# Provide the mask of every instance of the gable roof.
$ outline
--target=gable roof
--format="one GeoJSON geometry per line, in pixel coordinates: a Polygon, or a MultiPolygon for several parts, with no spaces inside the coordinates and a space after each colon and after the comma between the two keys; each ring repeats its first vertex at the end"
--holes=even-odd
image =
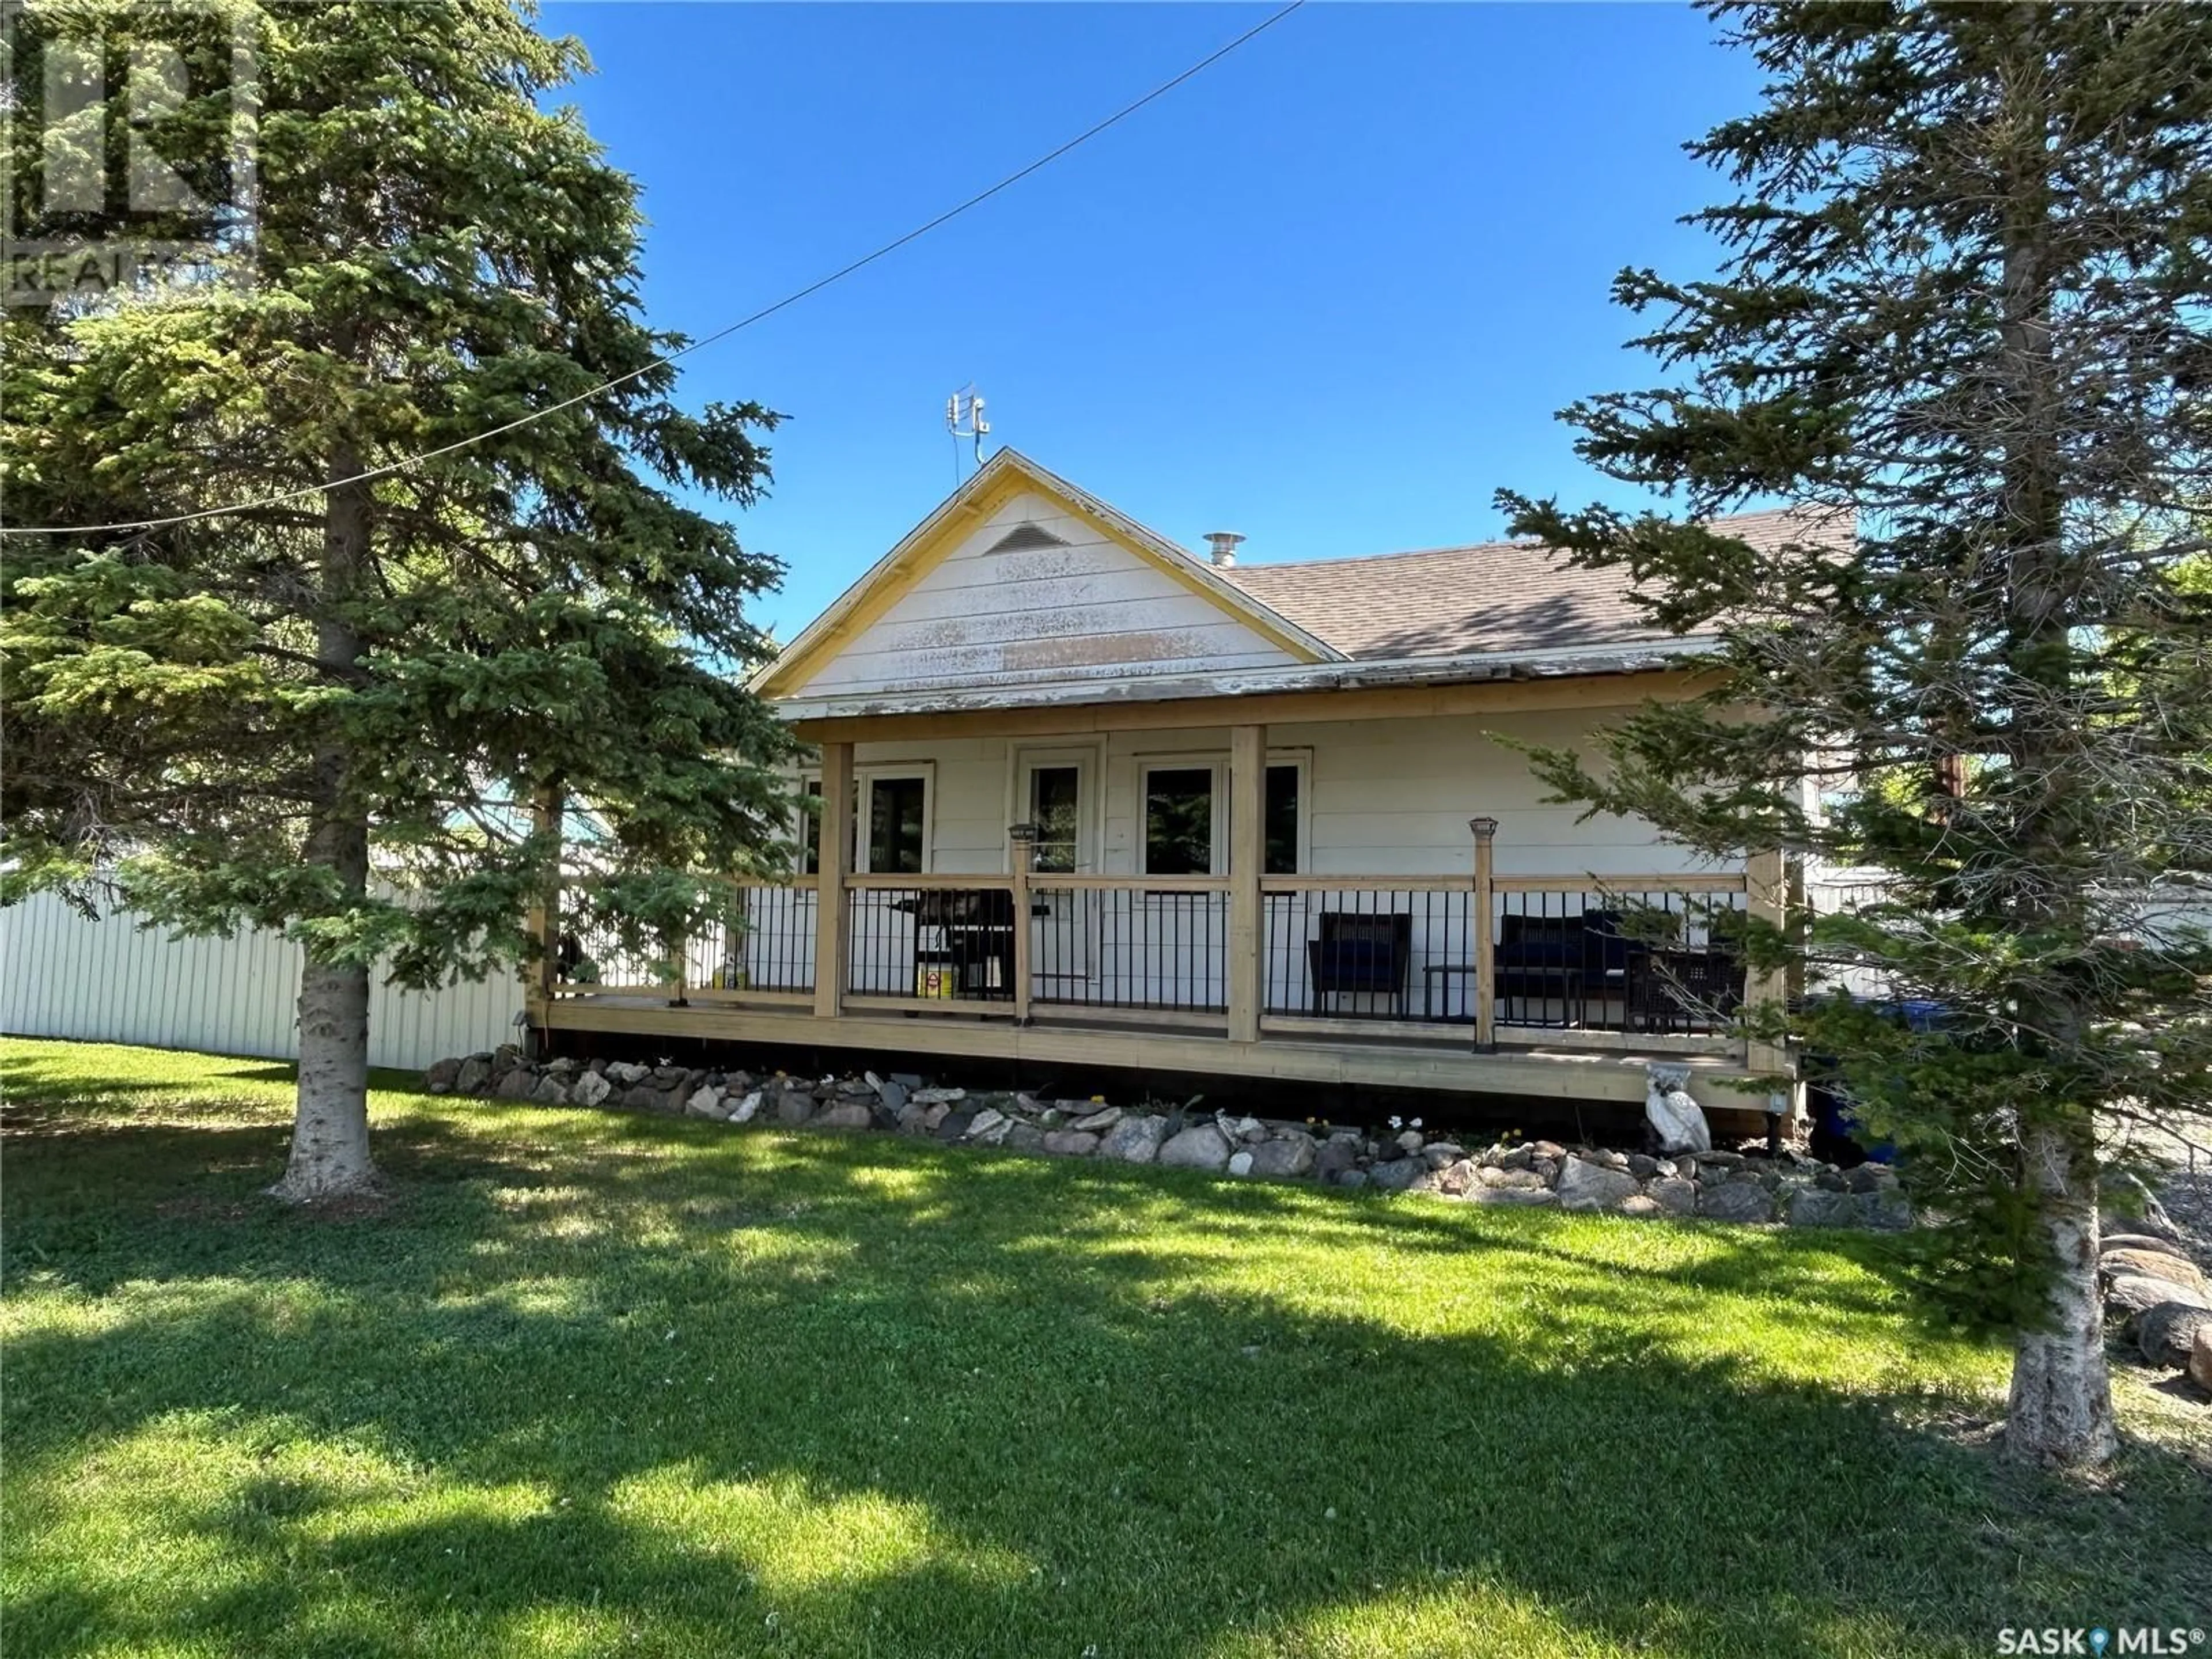
{"type": "Polygon", "coordinates": [[[1277,647],[1297,665],[1344,660],[1344,653],[1188,551],[1009,447],[999,451],[753,677],[751,688],[764,696],[786,697],[803,689],[816,674],[958,547],[1000,507],[1023,491],[1033,491],[1277,647]]]}
{"type": "MultiPolygon", "coordinates": [[[[1576,568],[1557,551],[1527,541],[1500,543],[1276,565],[1238,565],[1221,573],[1252,597],[1312,632],[1352,659],[1405,659],[1525,652],[1668,640],[1674,636],[1652,626],[1634,602],[1626,570],[1576,568]]],[[[1733,515],[1710,522],[1757,548],[1778,547],[1791,540],[1833,540],[1839,520],[1811,509],[1795,507],[1733,515]]]]}

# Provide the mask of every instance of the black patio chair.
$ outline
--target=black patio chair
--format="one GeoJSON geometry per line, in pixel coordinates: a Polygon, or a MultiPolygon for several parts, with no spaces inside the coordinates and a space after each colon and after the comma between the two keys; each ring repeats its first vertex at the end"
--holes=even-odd
{"type": "Polygon", "coordinates": [[[1319,937],[1308,942],[1310,992],[1313,1013],[1322,1013],[1324,996],[1364,995],[1389,997],[1395,1015],[1404,1017],[1411,948],[1413,916],[1408,913],[1367,914],[1323,911],[1319,915],[1319,937]]]}

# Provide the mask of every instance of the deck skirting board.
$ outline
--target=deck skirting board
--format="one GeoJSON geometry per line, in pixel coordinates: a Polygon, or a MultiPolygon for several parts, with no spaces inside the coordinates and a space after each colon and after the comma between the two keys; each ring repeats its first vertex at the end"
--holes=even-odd
{"type": "MultiPolygon", "coordinates": [[[[1644,1098],[1648,1055],[1609,1051],[1563,1052],[1532,1048],[1480,1054],[1466,1048],[1403,1042],[1303,1042],[1278,1036],[1245,1044],[1215,1036],[1043,1024],[1019,1027],[998,1019],[855,1015],[824,1021],[765,1010],[671,1006],[647,1001],[584,997],[556,999],[546,1012],[550,1030],[955,1056],[963,1055],[1293,1081],[1635,1103],[1644,1098]]],[[[1754,1109],[1753,1097],[1720,1085],[1743,1070],[1732,1058],[1662,1056],[1692,1070],[1692,1090],[1710,1109],[1754,1109]]]]}

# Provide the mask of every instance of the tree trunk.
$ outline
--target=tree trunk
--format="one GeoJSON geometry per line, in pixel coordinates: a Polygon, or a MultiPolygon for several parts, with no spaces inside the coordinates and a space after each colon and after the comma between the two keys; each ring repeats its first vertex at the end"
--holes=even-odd
{"type": "MultiPolygon", "coordinates": [[[[300,1001],[300,1052],[294,1135],[286,1175],[271,1193],[289,1201],[314,1201],[373,1189],[377,1175],[369,1153],[367,1109],[368,969],[366,963],[319,960],[311,950],[303,970],[300,1001]]],[[[368,555],[369,500],[366,485],[336,483],[362,470],[349,444],[334,446],[319,572],[322,614],[318,618],[318,665],[326,683],[349,687],[356,674],[362,648],[344,609],[368,555]]],[[[333,872],[345,900],[356,903],[366,896],[368,873],[368,829],[365,810],[352,796],[349,759],[342,739],[334,736],[319,745],[313,757],[317,806],[305,851],[306,862],[333,872]]]]}
{"type": "Polygon", "coordinates": [[[370,1156],[367,1107],[367,1058],[368,971],[365,967],[309,962],[303,970],[300,1009],[300,1054],[295,1128],[286,1175],[271,1192],[288,1201],[306,1202],[356,1194],[374,1188],[377,1175],[370,1156]]]}
{"type": "Polygon", "coordinates": [[[2005,1443],[2012,1456],[2043,1463],[2081,1467],[2100,1463],[2113,1455],[2118,1445],[2104,1346],[2101,1299],[2097,1283],[2098,1216],[2094,1147],[2087,1128],[2046,1123],[2029,1127],[2022,1135],[2027,1188],[2037,1202],[2039,1224],[2055,1268],[2046,1290],[2046,1328],[2022,1331],[2016,1338],[2005,1443]]]}
{"type": "MultiPolygon", "coordinates": [[[[2061,444],[2063,381],[2055,357],[2051,133],[2041,7],[2026,0],[2008,10],[2014,35],[2002,75],[2002,271],[1996,369],[2008,393],[2001,427],[2000,530],[2010,553],[2007,667],[2037,695],[2017,699],[2011,717],[2012,752],[2005,786],[2020,803],[2013,837],[2018,855],[2008,910],[2019,934],[2085,934],[2085,911],[2077,850],[2096,791],[2069,704],[2074,678],[2070,606],[2084,580],[2065,546],[2067,465],[2061,444]]],[[[2040,1322],[2017,1333],[2005,1443],[2015,1457],[2075,1466],[2103,1462],[2118,1449],[2097,1279],[2097,1161],[2091,1106],[2023,1098],[2017,1105],[2022,1192],[2032,1206],[2041,1250],[2051,1268],[2040,1322]]],[[[2072,986],[2046,968],[2018,989],[2022,1046],[2068,1060],[2081,1049],[2084,1024],[2072,986]]]]}

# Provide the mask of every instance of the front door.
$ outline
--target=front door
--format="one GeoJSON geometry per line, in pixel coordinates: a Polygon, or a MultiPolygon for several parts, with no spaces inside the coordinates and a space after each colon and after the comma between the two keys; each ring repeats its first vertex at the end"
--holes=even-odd
{"type": "Polygon", "coordinates": [[[1094,996],[1097,905],[1109,896],[1093,890],[1054,886],[1054,877],[1097,873],[1092,759],[1086,752],[1024,755],[1019,771],[1020,808],[1039,833],[1033,851],[1031,946],[1033,995],[1040,1000],[1085,1002],[1094,996]]]}

